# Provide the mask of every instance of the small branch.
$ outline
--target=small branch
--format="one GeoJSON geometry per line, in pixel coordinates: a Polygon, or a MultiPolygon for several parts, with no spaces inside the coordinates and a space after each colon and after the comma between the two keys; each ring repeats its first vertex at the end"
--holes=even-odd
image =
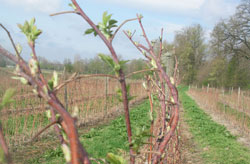
{"type": "Polygon", "coordinates": [[[122,26],[128,22],[133,21],[139,19],[137,18],[131,18],[133,19],[128,19],[126,20],[121,24],[119,26],[115,31],[113,35],[110,39],[111,44],[115,36],[122,26]]]}
{"type": "Polygon", "coordinates": [[[54,88],[53,92],[55,93],[63,87],[69,83],[75,80],[75,79],[77,75],[77,73],[74,73],[69,79],[60,84],[54,88]]]}
{"type": "Polygon", "coordinates": [[[45,127],[36,134],[29,142],[32,142],[40,135],[46,130],[50,127],[55,124],[59,124],[62,120],[60,117],[59,119],[52,122],[45,127]]]}
{"type": "MultiPolygon", "coordinates": [[[[6,54],[9,55],[5,57],[7,57],[11,60],[15,62],[17,64],[22,65],[24,70],[28,73],[29,71],[29,69],[26,63],[22,57],[20,55],[16,47],[13,39],[10,33],[5,26],[0,23],[0,25],[6,32],[9,38],[14,49],[16,53],[16,56],[9,53],[10,54],[6,54]]],[[[7,53],[2,53],[5,54],[7,53]]]]}
{"type": "Polygon", "coordinates": [[[18,51],[14,42],[10,33],[5,26],[3,26],[0,22],[0,25],[6,32],[8,36],[15,51],[18,57],[20,57],[20,55],[18,51]]]}
{"type": "Polygon", "coordinates": [[[143,69],[145,70],[136,71],[131,73],[124,77],[128,78],[132,76],[133,75],[145,72],[152,71],[159,71],[156,69],[143,69]]]}
{"type": "Polygon", "coordinates": [[[152,81],[154,86],[156,86],[156,87],[161,93],[162,94],[165,96],[166,96],[164,92],[163,90],[162,92],[162,90],[158,85],[152,78],[151,81],[152,81]]]}
{"type": "Polygon", "coordinates": [[[88,75],[82,75],[77,77],[76,79],[86,78],[93,77],[108,77],[113,78],[118,80],[119,78],[113,75],[103,74],[92,74],[88,75]]]}
{"type": "Polygon", "coordinates": [[[76,73],[74,74],[67,80],[56,87],[53,91],[56,92],[69,83],[79,79],[93,77],[108,77],[113,78],[118,80],[119,78],[113,75],[103,74],[96,74],[84,75],[76,76],[76,73]]]}
{"type": "MultiPolygon", "coordinates": [[[[124,33],[132,43],[142,54],[145,55],[146,58],[150,61],[153,59],[144,53],[143,53],[142,49],[140,49],[140,47],[138,45],[135,44],[135,42],[132,40],[132,37],[128,36],[127,32],[126,31],[123,31],[124,33]]],[[[141,47],[142,48],[144,49],[145,48],[146,51],[148,51],[148,49],[146,47],[143,46],[143,47],[141,47]],[[144,47],[144,48],[143,48],[144,47]]],[[[141,45],[142,46],[142,45],[141,45]]]]}
{"type": "Polygon", "coordinates": [[[62,12],[61,12],[50,14],[50,16],[55,16],[65,14],[74,13],[78,13],[75,11],[64,11],[62,12]]]}
{"type": "Polygon", "coordinates": [[[150,52],[150,50],[143,45],[142,44],[138,44],[137,46],[143,49],[148,52],[150,52]]]}
{"type": "Polygon", "coordinates": [[[142,30],[143,35],[151,51],[153,52],[153,48],[150,42],[151,41],[149,41],[143,26],[141,22],[141,17],[140,19],[138,14],[137,16],[139,21],[140,26],[142,30]]]}

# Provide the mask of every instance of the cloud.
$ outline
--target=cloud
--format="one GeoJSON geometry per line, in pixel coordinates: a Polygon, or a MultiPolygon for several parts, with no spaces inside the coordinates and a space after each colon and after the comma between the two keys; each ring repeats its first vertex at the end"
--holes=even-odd
{"type": "Polygon", "coordinates": [[[37,11],[45,13],[50,13],[54,11],[56,11],[60,8],[62,4],[60,3],[63,1],[59,0],[1,0],[7,4],[14,6],[18,6],[23,8],[27,11],[37,11]]]}
{"type": "Polygon", "coordinates": [[[238,4],[237,2],[232,2],[224,0],[206,0],[206,1],[201,8],[201,17],[206,21],[213,24],[214,22],[215,24],[218,20],[229,17],[229,16],[234,14],[235,10],[235,9],[238,4]]]}
{"type": "MultiPolygon", "coordinates": [[[[124,1],[112,0],[106,0],[105,3],[110,3],[122,5],[124,6],[125,5],[128,7],[133,7],[145,9],[145,8],[153,10],[157,10],[168,11],[168,10],[175,11],[184,11],[195,10],[200,9],[200,8],[205,1],[206,0],[128,0],[124,1]]],[[[99,1],[103,1],[101,0],[96,0],[99,1]]]]}

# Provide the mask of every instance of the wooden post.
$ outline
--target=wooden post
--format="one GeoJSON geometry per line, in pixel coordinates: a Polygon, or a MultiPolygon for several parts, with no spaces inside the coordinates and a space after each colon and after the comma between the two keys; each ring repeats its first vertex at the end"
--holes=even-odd
{"type": "Polygon", "coordinates": [[[106,77],[105,86],[105,110],[109,109],[108,108],[108,102],[107,104],[108,100],[108,91],[109,83],[108,85],[109,81],[109,77],[106,77]]]}
{"type": "MultiPolygon", "coordinates": [[[[68,102],[67,89],[67,85],[65,85],[64,90],[64,99],[65,105],[65,109],[68,110],[68,102]]],[[[63,74],[64,78],[64,82],[65,81],[67,80],[67,73],[65,67],[64,68],[63,74]]]]}

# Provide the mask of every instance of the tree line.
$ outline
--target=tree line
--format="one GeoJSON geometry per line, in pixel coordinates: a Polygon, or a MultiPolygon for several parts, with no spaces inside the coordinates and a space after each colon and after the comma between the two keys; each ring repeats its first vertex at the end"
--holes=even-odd
{"type": "Polygon", "coordinates": [[[188,84],[206,85],[209,84],[215,87],[235,87],[250,88],[250,0],[242,0],[239,6],[237,7],[234,15],[227,19],[220,20],[213,29],[210,35],[210,39],[207,43],[205,40],[205,32],[199,24],[183,28],[182,30],[176,33],[173,44],[174,44],[179,61],[180,77],[183,83],[188,84]]]}

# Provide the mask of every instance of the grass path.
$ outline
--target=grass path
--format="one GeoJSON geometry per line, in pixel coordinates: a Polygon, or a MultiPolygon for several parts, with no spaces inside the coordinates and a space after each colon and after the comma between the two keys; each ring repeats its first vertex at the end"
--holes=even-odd
{"type": "Polygon", "coordinates": [[[188,124],[190,131],[194,137],[195,142],[197,142],[204,152],[201,153],[203,160],[204,158],[204,163],[209,164],[250,164],[250,150],[240,144],[236,141],[236,137],[232,135],[227,131],[225,127],[221,125],[216,123],[201,109],[198,106],[186,93],[188,87],[179,87],[179,93],[182,105],[184,109],[184,116],[188,124]]]}
{"type": "MultiPolygon", "coordinates": [[[[117,118],[111,121],[109,124],[90,129],[86,134],[80,135],[80,139],[89,154],[90,157],[99,158],[105,158],[107,153],[111,152],[117,154],[118,150],[121,149],[126,151],[128,150],[128,146],[126,129],[124,115],[122,115],[117,118]]],[[[149,108],[149,103],[147,99],[139,105],[135,107],[130,111],[132,130],[134,133],[137,129],[141,129],[143,127],[148,128],[150,127],[149,108]]],[[[61,164],[65,163],[64,157],[60,147],[49,150],[40,155],[40,157],[24,162],[26,163],[30,163],[34,164],[38,163],[49,164],[61,164]]]]}

